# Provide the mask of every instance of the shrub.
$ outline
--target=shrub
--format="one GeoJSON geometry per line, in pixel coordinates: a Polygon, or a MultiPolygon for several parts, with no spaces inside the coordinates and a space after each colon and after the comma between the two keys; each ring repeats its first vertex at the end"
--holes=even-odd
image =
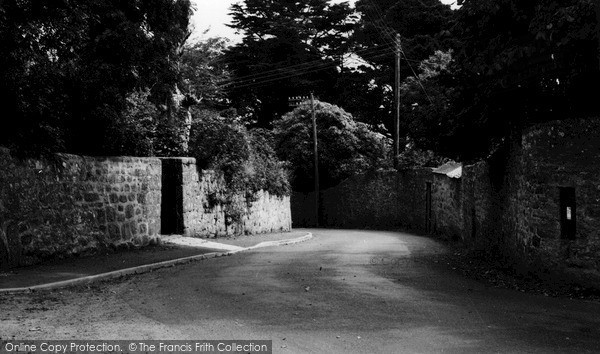
{"type": "MultiPolygon", "coordinates": [[[[385,168],[389,162],[387,158],[390,144],[389,139],[382,135],[371,131],[366,124],[355,121],[351,115],[339,107],[326,103],[316,101],[315,108],[317,127],[320,179],[322,189],[336,185],[350,176],[372,169],[385,168]]],[[[293,174],[292,184],[295,190],[312,190],[314,181],[314,155],[311,105],[306,103],[299,106],[275,123],[275,139],[277,152],[280,158],[285,159],[290,163],[293,174]]]]}
{"type": "Polygon", "coordinates": [[[189,150],[191,156],[196,158],[198,167],[202,169],[211,169],[223,174],[227,185],[225,200],[228,215],[234,219],[239,218],[246,205],[240,205],[239,194],[246,194],[246,202],[251,201],[253,195],[260,190],[266,191],[273,195],[288,195],[290,191],[286,169],[284,164],[278,160],[270,142],[272,138],[268,131],[260,130],[250,130],[230,119],[222,117],[215,111],[195,109],[193,113],[194,119],[192,127],[189,150]]]}

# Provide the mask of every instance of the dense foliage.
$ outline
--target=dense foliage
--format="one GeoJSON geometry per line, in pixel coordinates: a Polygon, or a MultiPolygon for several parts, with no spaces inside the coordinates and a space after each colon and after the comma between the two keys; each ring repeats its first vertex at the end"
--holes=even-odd
{"type": "MultiPolygon", "coordinates": [[[[315,114],[317,125],[320,183],[324,189],[335,185],[352,175],[372,169],[388,167],[389,155],[389,143],[383,135],[371,131],[366,124],[354,120],[351,114],[336,106],[325,102],[315,101],[315,114]]],[[[276,122],[274,131],[275,135],[276,150],[281,159],[289,161],[292,171],[292,185],[295,190],[312,190],[314,182],[314,168],[312,112],[311,103],[305,102],[276,122]]]]}
{"type": "Polygon", "coordinates": [[[229,49],[226,59],[233,74],[232,80],[225,83],[235,106],[242,115],[249,112],[254,115],[256,124],[262,127],[269,127],[272,122],[288,111],[288,96],[306,95],[311,91],[325,100],[335,94],[336,83],[339,76],[338,67],[342,65],[344,53],[347,53],[349,35],[356,19],[347,3],[333,4],[326,0],[246,0],[231,7],[231,11],[233,18],[232,27],[244,34],[243,41],[229,49]]]}
{"type": "Polygon", "coordinates": [[[220,115],[216,112],[204,109],[195,109],[194,114],[195,118],[192,125],[192,135],[190,143],[190,155],[196,158],[198,166],[203,169],[212,169],[223,173],[231,193],[242,192],[252,193],[261,190],[267,191],[274,195],[287,195],[290,191],[284,164],[280,162],[271,146],[269,132],[262,130],[249,130],[242,125],[220,115]]]}
{"type": "Polygon", "coordinates": [[[402,80],[414,76],[413,69],[437,50],[449,50],[455,43],[455,38],[450,34],[453,21],[453,13],[448,5],[444,5],[438,0],[358,0],[356,4],[356,10],[360,15],[361,21],[357,22],[353,32],[351,46],[353,51],[361,57],[364,65],[359,69],[348,68],[343,74],[338,85],[339,95],[336,102],[347,109],[358,119],[384,132],[383,126],[389,131],[393,131],[393,118],[394,106],[393,93],[395,74],[396,34],[401,35],[402,49],[401,74],[402,80]],[[368,94],[366,96],[354,94],[357,91],[368,94]]]}
{"type": "Polygon", "coordinates": [[[189,0],[82,1],[8,0],[0,3],[0,94],[4,99],[0,143],[22,153],[62,151],[91,154],[186,155],[191,107],[197,104],[190,148],[204,166],[223,170],[233,188],[266,189],[281,194],[287,190],[283,171],[270,146],[276,146],[280,157],[290,162],[294,188],[312,189],[312,142],[308,107],[304,104],[289,114],[289,96],[306,96],[309,92],[350,112],[319,102],[318,124],[323,186],[333,185],[352,174],[380,166],[390,159],[388,145],[394,114],[395,34],[402,36],[401,83],[401,160],[404,165],[434,164],[439,155],[466,160],[486,156],[498,146],[510,132],[540,121],[597,113],[596,97],[600,97],[600,2],[593,0],[463,0],[456,11],[436,0],[357,0],[355,10],[346,3],[335,4],[326,0],[244,0],[231,7],[232,27],[244,35],[242,42],[231,46],[221,37],[185,45],[191,8],[189,0]],[[274,130],[274,138],[269,131],[246,130],[255,126],[274,130]]]}
{"type": "MultiPolygon", "coordinates": [[[[152,88],[152,102],[166,104],[171,92],[178,79],[177,60],[179,48],[188,35],[188,23],[191,10],[189,0],[85,1],[8,0],[0,2],[0,93],[4,102],[0,132],[0,144],[15,148],[20,153],[64,151],[92,154],[105,154],[116,124],[123,119],[122,114],[128,107],[127,96],[139,89],[152,88]]],[[[109,150],[118,151],[114,145],[109,150]]]]}
{"type": "Polygon", "coordinates": [[[593,0],[541,0],[529,1],[507,0],[470,0],[462,2],[462,7],[456,13],[456,26],[454,33],[463,44],[456,51],[456,70],[459,75],[457,85],[462,93],[455,103],[458,119],[455,137],[458,151],[467,158],[483,154],[488,151],[510,131],[525,125],[546,120],[566,118],[574,114],[583,115],[598,111],[597,98],[600,94],[600,71],[599,33],[600,3],[593,0]]]}
{"type": "Polygon", "coordinates": [[[455,76],[453,70],[453,54],[451,50],[446,52],[438,51],[420,63],[417,69],[419,74],[407,78],[400,87],[401,103],[401,130],[406,134],[405,139],[408,143],[412,143],[418,149],[431,150],[443,155],[451,155],[455,151],[452,147],[456,121],[454,114],[454,103],[458,95],[455,76]]]}
{"type": "Polygon", "coordinates": [[[180,61],[181,80],[179,85],[182,92],[195,102],[202,100],[206,104],[217,106],[227,106],[227,98],[223,88],[219,84],[230,77],[228,68],[222,57],[225,50],[228,44],[228,40],[220,37],[215,37],[203,40],[184,46],[180,61]]]}

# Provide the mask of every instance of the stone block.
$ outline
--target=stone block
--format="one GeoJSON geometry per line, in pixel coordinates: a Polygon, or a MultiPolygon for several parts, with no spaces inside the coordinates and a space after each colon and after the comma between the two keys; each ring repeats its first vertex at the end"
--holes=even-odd
{"type": "Polygon", "coordinates": [[[108,230],[109,238],[114,241],[117,240],[121,239],[121,231],[119,225],[114,223],[112,223],[108,225],[108,230]]]}
{"type": "Polygon", "coordinates": [[[129,228],[133,236],[138,235],[139,232],[138,227],[138,223],[135,221],[130,221],[129,224],[129,228]]]}
{"type": "Polygon", "coordinates": [[[106,213],[104,208],[100,207],[101,208],[96,209],[95,213],[97,221],[102,224],[106,222],[106,213]]]}
{"type": "Polygon", "coordinates": [[[84,196],[84,201],[89,202],[94,202],[99,200],[100,198],[98,194],[96,193],[85,193],[84,196]]]}
{"type": "Polygon", "coordinates": [[[139,230],[139,234],[146,235],[148,234],[148,227],[147,223],[140,223],[138,228],[139,230]]]}
{"type": "Polygon", "coordinates": [[[112,222],[116,221],[116,212],[115,207],[111,206],[107,206],[105,209],[106,213],[106,218],[107,222],[112,222]]]}
{"type": "Polygon", "coordinates": [[[130,239],[133,235],[131,231],[131,225],[128,223],[123,223],[121,226],[121,235],[122,239],[126,240],[130,239]]]}
{"type": "Polygon", "coordinates": [[[133,204],[128,204],[125,209],[125,215],[126,219],[131,219],[134,215],[134,208],[133,204]]]}

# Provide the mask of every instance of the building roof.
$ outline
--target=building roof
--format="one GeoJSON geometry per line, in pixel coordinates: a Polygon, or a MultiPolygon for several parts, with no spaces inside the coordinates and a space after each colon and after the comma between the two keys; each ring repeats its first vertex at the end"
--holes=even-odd
{"type": "Polygon", "coordinates": [[[462,174],[462,164],[460,163],[452,162],[448,162],[436,168],[432,168],[432,173],[443,174],[451,178],[461,178],[462,174]]]}

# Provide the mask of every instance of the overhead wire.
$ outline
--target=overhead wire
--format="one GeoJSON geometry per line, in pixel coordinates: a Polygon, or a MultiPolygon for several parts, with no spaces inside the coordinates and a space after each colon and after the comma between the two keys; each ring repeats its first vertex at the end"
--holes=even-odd
{"type": "MultiPolygon", "coordinates": [[[[245,88],[250,87],[263,87],[273,82],[320,71],[328,69],[338,65],[334,62],[325,62],[321,59],[292,65],[282,68],[273,69],[222,81],[216,84],[223,87],[245,88]]],[[[373,24],[384,36],[389,38],[389,42],[384,39],[385,43],[377,46],[356,51],[348,55],[356,54],[364,64],[369,64],[365,59],[371,60],[392,54],[397,51],[391,47],[395,46],[396,31],[385,24],[384,17],[381,10],[377,4],[371,1],[378,18],[376,20],[367,10],[366,15],[370,17],[373,24]]],[[[403,57],[429,101],[433,104],[432,100],[417,74],[410,64],[410,62],[420,63],[418,61],[410,60],[400,48],[401,59],[403,57]]]]}
{"type": "MultiPolygon", "coordinates": [[[[261,73],[249,76],[239,80],[232,80],[221,86],[231,86],[238,88],[248,87],[266,82],[270,82],[288,78],[327,69],[333,67],[337,66],[337,63],[331,62],[314,61],[306,64],[311,64],[307,66],[305,65],[297,66],[294,68],[282,68],[270,71],[271,73],[267,75],[261,73]]],[[[394,52],[389,48],[380,48],[378,49],[363,53],[367,59],[373,59],[391,54],[394,52]]]]}
{"type": "MultiPolygon", "coordinates": [[[[265,86],[273,82],[282,80],[293,77],[304,75],[310,73],[321,71],[329,68],[333,66],[333,64],[328,62],[329,66],[322,66],[300,72],[292,73],[284,76],[272,78],[244,84],[233,86],[236,88],[240,89],[238,88],[254,87],[256,88],[265,86]]],[[[383,54],[376,55],[371,58],[375,58],[389,55],[391,53],[381,53],[383,54]]]]}
{"type": "MultiPolygon", "coordinates": [[[[415,71],[412,67],[408,61],[407,62],[407,63],[421,89],[422,89],[429,101],[432,106],[435,107],[431,98],[427,91],[422,83],[421,79],[420,79],[419,75],[417,75],[415,71]]],[[[402,55],[407,59],[405,52],[402,50],[400,50],[401,55],[402,55]]]]}
{"type": "MultiPolygon", "coordinates": [[[[384,16],[380,10],[379,6],[372,0],[369,1],[375,10],[383,26],[377,26],[374,20],[374,26],[379,29],[392,40],[392,38],[395,42],[395,37],[396,31],[385,24],[384,16]]],[[[409,62],[417,62],[419,61],[409,60],[404,51],[400,46],[399,50],[401,57],[403,56],[407,64],[414,76],[417,82],[424,93],[433,107],[435,107],[431,98],[429,94],[423,84],[421,79],[412,66],[409,62]]]]}
{"type": "Polygon", "coordinates": [[[372,7],[376,13],[378,19],[374,19],[369,12],[366,12],[367,16],[369,16],[373,22],[373,25],[389,38],[390,44],[395,45],[395,41],[396,31],[390,27],[386,24],[385,17],[383,12],[377,3],[372,0],[370,0],[372,7]],[[380,25],[377,24],[379,21],[380,25]]]}
{"type": "MultiPolygon", "coordinates": [[[[234,86],[254,81],[257,79],[264,79],[278,77],[284,77],[288,74],[296,74],[295,69],[303,69],[306,67],[313,69],[315,65],[320,65],[328,66],[332,63],[323,63],[322,60],[313,60],[315,61],[302,63],[285,67],[286,68],[280,68],[269,70],[262,72],[239,77],[221,82],[220,84],[224,86],[234,86]]],[[[395,43],[386,41],[386,44],[373,48],[369,48],[357,51],[351,54],[356,54],[360,56],[364,52],[364,56],[368,59],[367,55],[375,52],[380,47],[391,47],[395,43]]],[[[386,33],[386,35],[392,40],[394,36],[392,32],[393,30],[388,27],[387,29],[376,25],[377,21],[373,21],[378,29],[386,33]]],[[[380,21],[385,24],[383,16],[377,4],[371,3],[374,5],[380,21]]]]}
{"type": "MultiPolygon", "coordinates": [[[[259,79],[262,79],[285,75],[296,70],[312,69],[316,66],[320,66],[322,65],[329,66],[333,63],[320,60],[313,60],[313,61],[301,63],[280,68],[268,70],[253,74],[243,76],[228,80],[223,80],[220,84],[226,86],[228,86],[248,82],[259,79]]],[[[356,51],[366,55],[377,54],[383,51],[390,51],[389,46],[380,46],[376,48],[369,48],[364,50],[356,51]]]]}

